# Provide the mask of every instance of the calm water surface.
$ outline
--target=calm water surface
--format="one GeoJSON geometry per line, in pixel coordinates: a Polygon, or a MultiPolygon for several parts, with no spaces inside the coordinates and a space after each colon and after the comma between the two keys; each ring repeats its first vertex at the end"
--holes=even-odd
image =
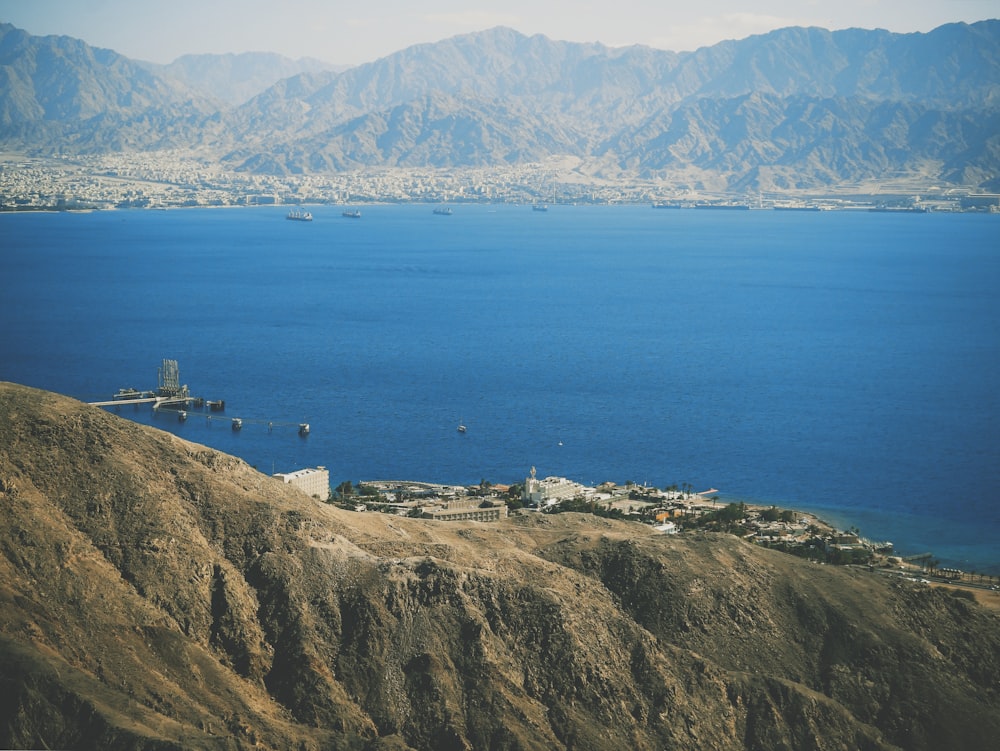
{"type": "Polygon", "coordinates": [[[534,465],[541,476],[559,475],[590,484],[607,480],[720,489],[725,496],[815,510],[844,527],[856,524],[869,537],[892,540],[903,554],[930,551],[951,564],[981,570],[1000,564],[1000,403],[1000,218],[976,215],[659,211],[644,207],[554,207],[545,214],[514,206],[456,206],[452,217],[412,205],[363,207],[362,220],[344,219],[334,207],[315,209],[313,223],[287,222],[282,208],[0,215],[0,378],[92,400],[107,398],[120,387],[154,388],[161,358],[178,359],[183,383],[206,398],[227,400],[226,417],[243,417],[245,429],[235,434],[224,420],[188,419],[125,407],[120,414],[241,456],[267,473],[325,464],[333,480],[420,479],[452,483],[519,482],[534,465]],[[293,427],[309,421],[313,433],[301,440],[293,427]]]}

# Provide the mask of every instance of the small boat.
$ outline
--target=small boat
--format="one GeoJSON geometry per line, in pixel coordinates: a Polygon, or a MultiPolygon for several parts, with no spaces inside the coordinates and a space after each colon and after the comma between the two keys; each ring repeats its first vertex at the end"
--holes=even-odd
{"type": "Polygon", "coordinates": [[[467,433],[467,429],[463,422],[460,420],[459,424],[457,428],[457,432],[462,433],[467,433]]]}
{"type": "Polygon", "coordinates": [[[361,218],[361,211],[357,209],[350,209],[342,211],[342,216],[348,218],[361,218]]]}
{"type": "Polygon", "coordinates": [[[178,421],[183,422],[186,420],[188,415],[186,411],[182,410],[178,412],[178,421]]]}
{"type": "Polygon", "coordinates": [[[548,206],[544,204],[535,204],[532,206],[532,210],[538,212],[548,212],[548,206]]]}
{"type": "Polygon", "coordinates": [[[772,207],[776,211],[786,211],[793,212],[795,211],[818,212],[822,210],[818,205],[812,204],[800,204],[794,203],[792,204],[776,204],[772,207]]]}
{"type": "Polygon", "coordinates": [[[311,212],[304,212],[300,210],[291,210],[287,215],[286,220],[311,222],[313,219],[311,212]]]}
{"type": "Polygon", "coordinates": [[[298,429],[299,434],[304,436],[310,434],[310,425],[307,423],[300,423],[298,429]]]}
{"type": "Polygon", "coordinates": [[[880,205],[868,209],[869,212],[876,213],[892,213],[899,214],[920,213],[918,214],[928,213],[928,209],[920,206],[888,206],[880,205]]]}
{"type": "Polygon", "coordinates": [[[433,213],[437,215],[442,215],[449,216],[453,213],[451,208],[447,207],[438,207],[433,210],[433,213]]]}
{"type": "Polygon", "coordinates": [[[242,420],[239,418],[232,418],[232,430],[237,431],[241,430],[242,426],[242,420]]]}

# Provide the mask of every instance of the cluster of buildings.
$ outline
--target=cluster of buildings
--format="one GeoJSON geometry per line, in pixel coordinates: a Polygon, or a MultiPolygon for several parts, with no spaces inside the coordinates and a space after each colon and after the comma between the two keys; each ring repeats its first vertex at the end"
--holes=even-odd
{"type": "MultiPolygon", "coordinates": [[[[628,483],[623,486],[608,482],[595,487],[586,486],[563,477],[538,478],[533,466],[521,489],[520,505],[537,512],[589,509],[594,512],[647,522],[660,533],[674,534],[687,527],[697,527],[725,518],[729,523],[725,528],[738,533],[749,541],[813,557],[818,555],[837,562],[867,561],[876,553],[892,555],[892,543],[867,541],[856,531],[838,531],[809,514],[738,504],[720,505],[714,489],[695,493],[689,487],[660,489],[628,483]]],[[[361,484],[364,494],[352,496],[349,505],[357,511],[373,510],[405,516],[441,521],[466,521],[493,522],[508,518],[511,486],[486,484],[467,487],[408,481],[372,481],[361,484]]],[[[276,479],[296,487],[310,496],[326,502],[331,498],[329,472],[323,466],[272,475],[276,479]]]]}
{"type": "MultiPolygon", "coordinates": [[[[166,151],[53,158],[36,158],[0,154],[0,210],[145,208],[364,203],[369,202],[496,202],[527,203],[552,200],[552,186],[560,166],[540,164],[456,169],[379,168],[327,175],[264,175],[229,171],[212,161],[193,159],[178,152],[166,151]]],[[[641,185],[559,186],[559,200],[576,202],[651,201],[652,185],[641,185]]]]}
{"type": "Polygon", "coordinates": [[[441,521],[480,521],[485,522],[496,521],[508,517],[508,507],[506,501],[496,498],[486,499],[459,499],[437,503],[431,503],[420,508],[420,517],[441,521]]]}
{"type": "MultiPolygon", "coordinates": [[[[510,485],[495,484],[459,486],[410,481],[365,481],[359,486],[363,492],[346,499],[350,507],[358,511],[375,510],[402,515],[445,521],[460,520],[494,521],[508,517],[509,504],[513,499],[510,485]]],[[[533,466],[521,489],[515,505],[535,511],[554,511],[565,502],[581,502],[605,509],[613,509],[625,515],[639,513],[642,509],[684,503],[690,508],[696,501],[705,501],[705,493],[695,494],[689,490],[659,489],[629,484],[622,486],[609,482],[590,487],[563,477],[551,476],[539,479],[533,466]]]]}
{"type": "MultiPolygon", "coordinates": [[[[351,507],[358,511],[373,510],[440,521],[496,521],[508,517],[508,507],[504,494],[509,490],[508,486],[490,486],[490,492],[484,495],[481,488],[469,488],[417,482],[375,481],[362,484],[370,494],[355,497],[351,507]]],[[[331,497],[329,473],[324,466],[271,475],[276,479],[296,487],[308,495],[322,501],[329,501],[331,497]]]]}
{"type": "MultiPolygon", "coordinates": [[[[37,158],[0,153],[0,210],[146,208],[368,203],[380,202],[613,203],[650,203],[663,205],[664,193],[669,187],[660,179],[636,177],[601,178],[579,171],[579,160],[558,156],[541,163],[474,168],[437,169],[425,168],[375,168],[335,174],[262,175],[231,171],[214,162],[176,151],[146,152],[37,158]]],[[[929,188],[927,195],[917,197],[919,204],[933,210],[1000,212],[1000,196],[929,188]]],[[[772,207],[788,201],[788,196],[739,196],[738,200],[749,206],[772,207]]],[[[735,197],[688,193],[672,196],[669,202],[730,200],[735,197]]],[[[831,197],[823,203],[826,208],[857,208],[859,199],[831,197]]],[[[895,188],[904,203],[912,202],[913,185],[904,182],[895,188]]],[[[879,201],[886,198],[890,186],[882,186],[879,201]]]]}
{"type": "Polygon", "coordinates": [[[592,500],[601,496],[597,489],[581,485],[566,478],[552,476],[539,480],[536,476],[536,467],[531,467],[530,476],[525,479],[522,497],[524,504],[530,508],[536,508],[543,509],[565,500],[576,499],[592,500]]]}
{"type": "Polygon", "coordinates": [[[354,498],[353,508],[358,511],[377,510],[400,515],[444,521],[497,521],[508,516],[507,494],[510,488],[506,485],[472,486],[468,487],[409,481],[370,481],[361,484],[367,494],[354,498]]]}

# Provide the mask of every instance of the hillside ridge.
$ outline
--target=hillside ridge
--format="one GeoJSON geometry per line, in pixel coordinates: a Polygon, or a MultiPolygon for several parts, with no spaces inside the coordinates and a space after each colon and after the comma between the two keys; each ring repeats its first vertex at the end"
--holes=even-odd
{"type": "Polygon", "coordinates": [[[660,535],[642,526],[574,514],[523,514],[499,523],[438,522],[340,510],[257,472],[240,460],[59,395],[0,382],[0,663],[10,699],[0,708],[0,747],[458,749],[627,748],[646,749],[858,748],[883,749],[991,748],[1000,728],[1000,618],[971,601],[948,592],[809,563],[720,534],[660,535]]]}

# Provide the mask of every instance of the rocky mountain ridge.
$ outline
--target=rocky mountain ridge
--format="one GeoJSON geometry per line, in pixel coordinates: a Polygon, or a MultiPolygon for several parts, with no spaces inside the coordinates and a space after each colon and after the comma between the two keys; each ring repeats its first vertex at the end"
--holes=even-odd
{"type": "Polygon", "coordinates": [[[122,57],[66,38],[31,37],[11,26],[0,24],[0,146],[34,153],[97,153],[110,150],[186,149],[212,155],[228,167],[255,172],[294,174],[391,167],[461,168],[517,165],[566,155],[612,172],[728,190],[814,188],[901,175],[924,175],[929,182],[990,189],[1000,183],[1000,21],[946,25],[925,34],[894,34],[884,31],[789,28],[684,53],[561,42],[500,28],[413,47],[343,72],[314,70],[285,78],[237,107],[221,105],[122,57]]]}
{"type": "Polygon", "coordinates": [[[497,749],[759,749],[988,749],[1000,732],[1000,619],[974,602],[949,592],[809,563],[723,535],[664,536],[644,526],[572,514],[524,514],[496,524],[429,521],[339,510],[257,472],[242,461],[61,396],[12,384],[0,384],[0,670],[8,699],[0,707],[0,745],[7,747],[198,748],[497,749]]]}

